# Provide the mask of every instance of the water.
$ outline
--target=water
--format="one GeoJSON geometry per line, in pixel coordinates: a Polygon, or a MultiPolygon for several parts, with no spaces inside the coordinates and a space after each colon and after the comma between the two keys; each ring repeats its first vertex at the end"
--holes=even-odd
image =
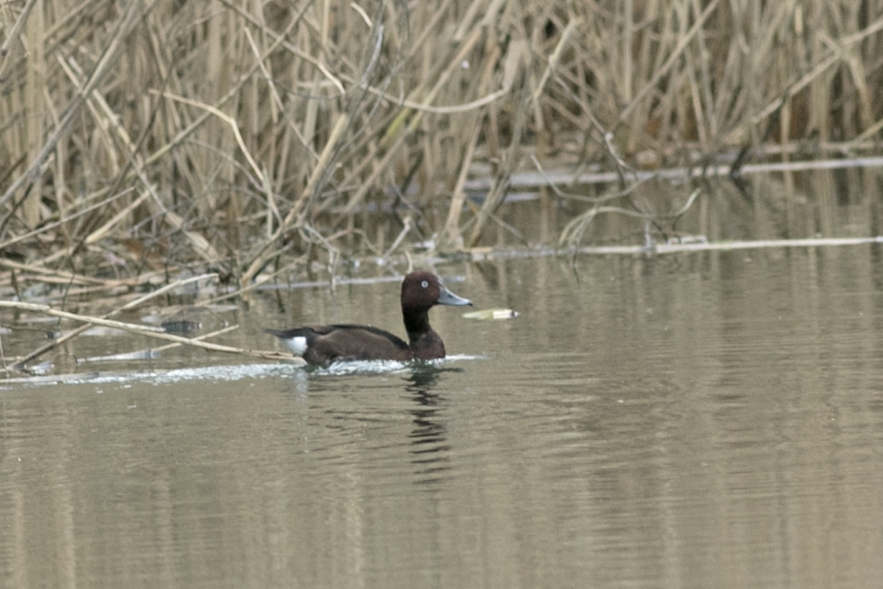
{"type": "MultiPolygon", "coordinates": [[[[525,259],[438,268],[452,290],[484,307],[511,307],[521,315],[509,321],[468,321],[452,308],[433,309],[432,319],[453,357],[440,366],[333,374],[285,365],[242,365],[241,359],[194,353],[185,368],[166,372],[167,365],[101,365],[102,377],[71,384],[32,386],[0,382],[0,585],[4,587],[698,587],[876,587],[883,576],[883,329],[880,246],[695,253],[641,258],[525,259]]],[[[333,296],[322,288],[267,295],[241,310],[235,320],[254,327],[237,335],[236,345],[269,348],[275,342],[257,331],[260,325],[292,322],[283,313],[317,322],[363,319],[401,333],[396,284],[342,288],[333,296]]]]}

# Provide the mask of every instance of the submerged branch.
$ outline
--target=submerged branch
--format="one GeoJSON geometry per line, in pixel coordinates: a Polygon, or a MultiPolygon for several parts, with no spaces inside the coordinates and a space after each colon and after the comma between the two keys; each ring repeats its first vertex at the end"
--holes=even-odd
{"type": "MultiPolygon", "coordinates": [[[[183,286],[197,282],[209,280],[218,278],[216,274],[207,274],[177,281],[138,298],[96,319],[102,321],[108,320],[109,318],[122,312],[136,308],[147,301],[183,286]]],[[[54,349],[60,345],[82,334],[89,328],[88,324],[76,329],[29,353],[16,363],[20,366],[54,349]]],[[[36,310],[61,317],[65,315],[56,314],[62,312],[53,310],[47,305],[33,305],[29,303],[0,301],[0,306],[15,308],[29,308],[25,306],[30,304],[32,310],[36,310]]]]}
{"type": "MultiPolygon", "coordinates": [[[[217,352],[236,354],[267,359],[290,359],[290,357],[274,352],[250,350],[206,342],[174,335],[166,332],[163,328],[134,324],[61,311],[46,305],[8,301],[0,301],[0,307],[32,311],[57,317],[86,323],[86,328],[90,325],[98,325],[123,330],[136,335],[141,335],[217,352]]],[[[15,363],[19,368],[33,356],[29,355],[15,363]]]]}

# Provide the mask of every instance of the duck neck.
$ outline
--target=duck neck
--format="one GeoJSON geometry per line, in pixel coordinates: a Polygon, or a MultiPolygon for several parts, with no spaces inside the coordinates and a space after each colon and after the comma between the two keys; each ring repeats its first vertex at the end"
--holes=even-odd
{"type": "Polygon", "coordinates": [[[414,344],[423,336],[429,333],[433,333],[429,322],[428,313],[425,309],[403,309],[403,317],[405,326],[409,339],[409,343],[414,344]]]}

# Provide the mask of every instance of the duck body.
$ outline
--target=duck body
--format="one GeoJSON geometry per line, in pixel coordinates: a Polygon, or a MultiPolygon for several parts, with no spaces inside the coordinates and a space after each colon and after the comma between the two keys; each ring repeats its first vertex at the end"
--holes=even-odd
{"type": "Polygon", "coordinates": [[[403,318],[408,337],[407,342],[392,333],[372,326],[345,324],[300,327],[286,330],[265,329],[266,332],[279,337],[294,354],[303,358],[307,363],[326,367],[335,362],[363,360],[393,360],[402,361],[439,359],[445,357],[446,351],[442,339],[429,325],[428,310],[435,305],[471,306],[472,302],[448,291],[436,276],[428,272],[414,272],[406,276],[402,284],[401,299],[403,318]]]}

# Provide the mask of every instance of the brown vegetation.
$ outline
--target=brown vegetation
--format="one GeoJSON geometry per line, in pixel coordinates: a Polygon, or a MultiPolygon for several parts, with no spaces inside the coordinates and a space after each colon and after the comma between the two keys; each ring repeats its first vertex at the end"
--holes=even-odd
{"type": "Polygon", "coordinates": [[[273,265],[290,264],[316,253],[334,259],[355,249],[381,256],[429,239],[441,253],[474,246],[496,219],[513,171],[566,156],[577,172],[593,162],[612,169],[680,163],[682,153],[712,154],[771,141],[856,141],[876,138],[883,123],[883,50],[883,0],[553,0],[546,2],[471,0],[334,2],[330,0],[252,3],[227,0],[205,2],[28,0],[5,3],[0,68],[0,266],[62,280],[106,275],[133,281],[162,279],[179,266],[203,267],[245,286],[273,265]],[[463,185],[477,160],[487,163],[492,179],[486,199],[469,200],[463,185]]]}

